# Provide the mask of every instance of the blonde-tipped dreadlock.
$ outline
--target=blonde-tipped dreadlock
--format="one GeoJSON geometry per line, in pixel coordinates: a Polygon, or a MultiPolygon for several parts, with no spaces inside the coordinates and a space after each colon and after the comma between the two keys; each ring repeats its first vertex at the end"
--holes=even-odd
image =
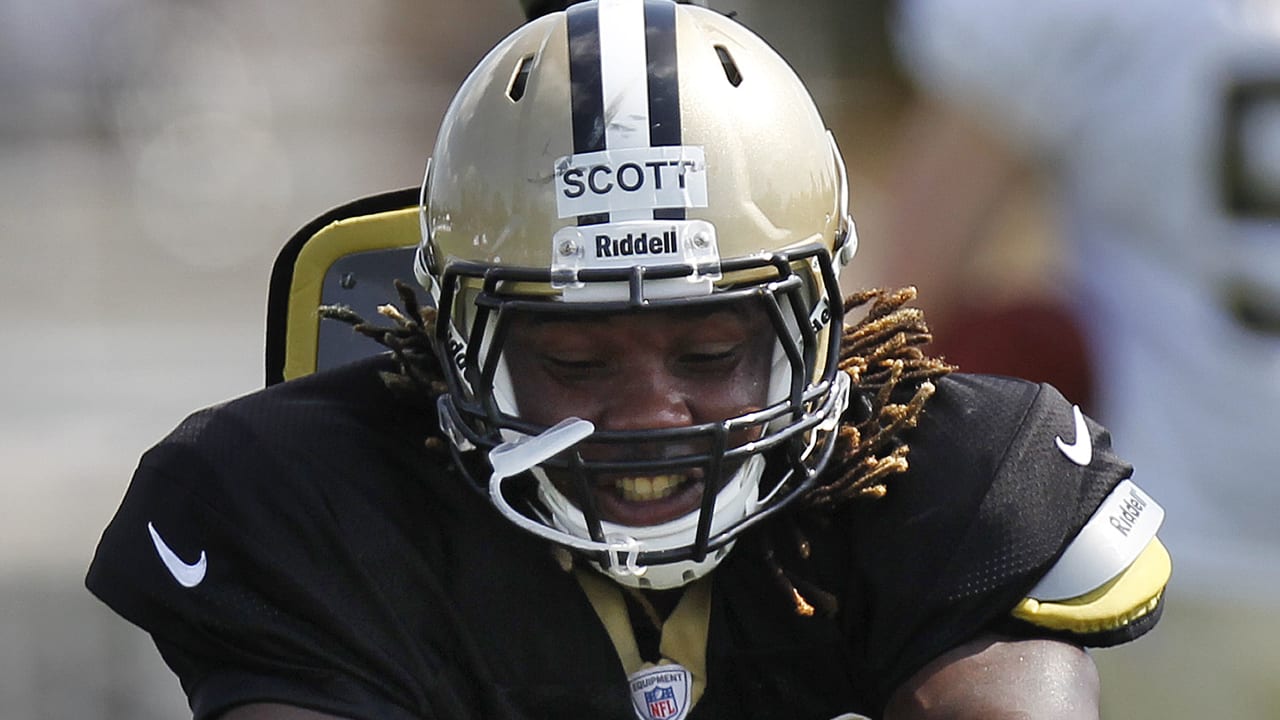
{"type": "MultiPolygon", "coordinates": [[[[932,338],[921,309],[906,306],[917,296],[915,287],[894,290],[874,289],[851,294],[844,299],[846,312],[869,305],[862,319],[843,328],[838,367],[851,377],[854,399],[862,407],[857,419],[845,418],[836,437],[832,460],[817,483],[801,500],[803,507],[813,510],[828,509],[856,499],[875,499],[887,494],[889,477],[907,470],[909,447],[899,439],[902,431],[914,427],[935,387],[932,381],[955,369],[922,349],[932,338]]],[[[447,390],[433,345],[436,311],[420,305],[412,288],[397,280],[396,286],[404,311],[384,304],[378,312],[395,323],[390,327],[374,327],[348,308],[331,306],[320,307],[320,316],[344,321],[391,350],[398,363],[400,372],[384,374],[383,380],[397,394],[433,402],[447,390]]],[[[766,564],[801,616],[815,614],[809,597],[825,612],[835,611],[835,601],[832,595],[785,572],[777,558],[772,545],[766,541],[762,550],[766,564]]],[[[794,526],[796,549],[802,558],[809,555],[807,541],[794,526]]],[[[443,447],[443,438],[432,437],[426,443],[437,450],[443,447]]]]}
{"type": "Polygon", "coordinates": [[[931,381],[955,369],[938,358],[927,356],[922,348],[932,339],[921,309],[905,306],[917,296],[914,286],[890,292],[879,289],[860,292],[846,297],[846,311],[862,307],[871,301],[871,306],[858,323],[844,327],[838,367],[850,375],[854,388],[869,405],[865,419],[855,424],[847,422],[841,426],[832,462],[824,474],[825,478],[804,498],[810,506],[832,505],[857,497],[880,497],[885,494],[887,477],[906,470],[908,447],[897,439],[901,431],[915,426],[926,402],[936,389],[931,381]],[[915,389],[906,403],[892,402],[899,387],[915,389]]]}
{"type": "MultiPolygon", "coordinates": [[[[932,381],[955,369],[941,360],[924,354],[923,347],[933,339],[920,309],[906,306],[917,294],[914,286],[891,291],[875,289],[852,294],[844,299],[846,312],[871,304],[862,318],[853,324],[846,324],[842,333],[838,367],[851,376],[854,400],[862,405],[859,412],[847,413],[837,434],[833,457],[816,484],[801,500],[809,510],[828,509],[856,499],[877,499],[887,494],[889,477],[907,471],[909,447],[900,438],[902,431],[916,426],[926,403],[936,390],[932,381]]],[[[782,590],[792,599],[796,613],[808,617],[819,608],[828,615],[836,611],[836,600],[832,595],[786,572],[777,560],[771,540],[765,539],[762,548],[765,562],[782,590]]],[[[809,542],[793,524],[796,551],[801,558],[809,557],[809,542]]]]}
{"type": "MultiPolygon", "coordinates": [[[[403,311],[390,304],[378,306],[378,313],[394,323],[390,326],[373,326],[357,313],[345,306],[321,306],[318,313],[322,318],[338,320],[352,325],[354,331],[373,339],[391,351],[398,364],[398,373],[382,373],[383,383],[401,399],[410,402],[424,402],[434,408],[435,399],[448,390],[432,344],[437,310],[420,304],[413,288],[397,279],[394,284],[403,307],[403,311]]],[[[438,436],[431,436],[424,441],[432,450],[445,450],[444,439],[438,436]]]]}

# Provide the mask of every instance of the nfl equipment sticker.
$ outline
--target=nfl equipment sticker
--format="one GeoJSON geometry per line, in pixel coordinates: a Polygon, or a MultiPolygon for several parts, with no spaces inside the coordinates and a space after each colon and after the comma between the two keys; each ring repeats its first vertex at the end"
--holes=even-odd
{"type": "Polygon", "coordinates": [[[691,672],[679,664],[668,664],[642,670],[635,673],[629,679],[632,701],[639,720],[683,720],[689,714],[692,683],[691,672]]]}

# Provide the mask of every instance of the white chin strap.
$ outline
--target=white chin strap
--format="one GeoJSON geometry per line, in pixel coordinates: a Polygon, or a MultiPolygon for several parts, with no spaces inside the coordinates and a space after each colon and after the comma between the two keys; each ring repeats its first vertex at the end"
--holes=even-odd
{"type": "MultiPolygon", "coordinates": [[[[705,575],[715,568],[733,547],[733,542],[710,552],[700,561],[687,560],[653,565],[639,565],[636,560],[639,553],[678,549],[695,545],[700,512],[696,510],[672,520],[651,526],[628,526],[602,521],[600,528],[607,543],[591,543],[595,549],[606,549],[611,557],[608,566],[592,560],[591,565],[620,584],[644,589],[668,589],[682,586],[705,575]]],[[[733,475],[716,497],[709,536],[714,536],[755,511],[759,497],[759,482],[765,463],[762,455],[754,455],[733,475]]],[[[543,505],[550,510],[550,524],[564,536],[579,540],[591,537],[585,515],[555,487],[540,468],[533,468],[533,474],[539,480],[538,495],[543,505]]]]}
{"type": "MultiPolygon", "coordinates": [[[[694,545],[696,538],[699,512],[695,511],[659,525],[634,527],[602,522],[605,543],[591,540],[585,516],[557,489],[537,465],[581,442],[595,430],[591,422],[577,418],[568,418],[538,435],[508,442],[491,450],[489,458],[493,471],[489,484],[490,499],[506,518],[529,532],[561,545],[584,551],[609,553],[610,563],[606,565],[592,561],[592,565],[619,583],[638,588],[667,589],[682,586],[710,572],[730,551],[732,543],[713,551],[701,560],[642,566],[637,561],[640,553],[676,549],[694,545]],[[550,513],[549,524],[529,518],[512,507],[502,493],[502,481],[526,471],[531,470],[539,482],[538,496],[550,513]]],[[[755,511],[759,497],[759,481],[765,464],[762,456],[754,455],[736,472],[717,495],[710,535],[714,535],[755,511]]]]}

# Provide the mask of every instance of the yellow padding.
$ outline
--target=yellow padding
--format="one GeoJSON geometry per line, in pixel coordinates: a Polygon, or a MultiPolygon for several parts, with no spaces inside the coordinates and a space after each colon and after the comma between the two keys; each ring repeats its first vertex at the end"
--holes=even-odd
{"type": "MultiPolygon", "coordinates": [[[[322,229],[304,244],[295,262],[289,294],[283,376],[287,380],[312,373],[316,370],[319,329],[318,309],[322,300],[323,281],[328,270],[338,259],[355,253],[411,246],[418,244],[419,234],[417,206],[404,209],[338,220],[322,229]]],[[[406,278],[411,272],[411,267],[405,267],[406,278]]]]}
{"type": "Polygon", "coordinates": [[[1049,602],[1041,602],[1031,598],[1024,599],[1011,611],[1014,617],[1048,629],[1087,634],[1110,631],[1124,626],[1153,611],[1157,606],[1171,573],[1171,561],[1168,552],[1157,538],[1153,538],[1135,561],[1119,575],[1102,586],[1078,598],[1049,602]]]}

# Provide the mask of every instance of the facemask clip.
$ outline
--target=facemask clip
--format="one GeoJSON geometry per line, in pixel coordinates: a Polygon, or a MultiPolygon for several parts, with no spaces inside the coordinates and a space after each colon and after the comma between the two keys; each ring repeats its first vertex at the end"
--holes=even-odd
{"type": "Polygon", "coordinates": [[[610,562],[608,570],[612,574],[623,577],[630,576],[638,577],[643,575],[647,568],[638,565],[638,558],[641,546],[639,541],[634,538],[617,534],[607,536],[606,540],[610,546],[608,552],[610,562]]]}

